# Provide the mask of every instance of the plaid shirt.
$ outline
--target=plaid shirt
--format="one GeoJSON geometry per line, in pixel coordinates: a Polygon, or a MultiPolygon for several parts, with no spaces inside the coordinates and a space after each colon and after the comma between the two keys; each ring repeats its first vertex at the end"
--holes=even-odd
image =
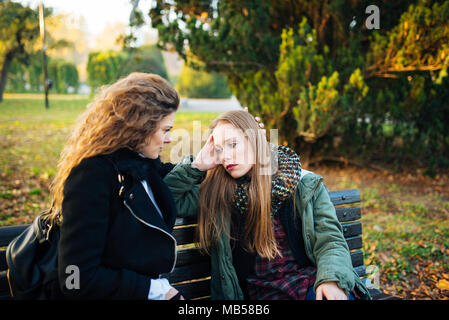
{"type": "Polygon", "coordinates": [[[282,255],[270,260],[257,256],[256,259],[254,273],[248,277],[247,282],[248,293],[251,300],[304,300],[307,294],[308,288],[313,286],[316,278],[316,267],[312,266],[302,267],[296,261],[289,246],[287,235],[281,222],[277,214],[272,219],[273,226],[278,248],[282,255]]]}

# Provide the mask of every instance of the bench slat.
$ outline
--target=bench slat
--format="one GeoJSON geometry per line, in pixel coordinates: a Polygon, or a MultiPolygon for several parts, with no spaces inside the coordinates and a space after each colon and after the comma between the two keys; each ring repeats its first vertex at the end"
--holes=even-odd
{"type": "Polygon", "coordinates": [[[205,262],[210,260],[209,256],[200,252],[199,248],[195,247],[192,248],[184,249],[177,250],[177,256],[176,267],[178,267],[195,263],[201,262],[205,262]]]}
{"type": "Polygon", "coordinates": [[[354,207],[350,208],[336,208],[336,213],[337,217],[340,222],[345,222],[359,220],[361,217],[361,211],[360,207],[354,207]]]}
{"type": "Polygon", "coordinates": [[[354,271],[358,274],[359,277],[362,277],[366,275],[366,267],[364,265],[360,265],[362,266],[354,267],[354,271]]]}
{"type": "Polygon", "coordinates": [[[335,207],[336,205],[349,204],[356,203],[361,201],[360,194],[360,192],[356,189],[351,189],[347,190],[344,190],[328,192],[331,200],[335,207]]]}
{"type": "Polygon", "coordinates": [[[210,296],[210,279],[205,280],[191,283],[187,283],[175,285],[174,286],[186,299],[190,299],[210,296]]]}
{"type": "Polygon", "coordinates": [[[197,263],[186,266],[175,268],[173,272],[168,274],[163,274],[162,277],[167,277],[170,283],[176,283],[184,281],[196,279],[205,278],[210,276],[210,261],[206,261],[208,262],[197,263]]]}
{"type": "Polygon", "coordinates": [[[191,226],[187,227],[179,228],[174,229],[172,233],[176,240],[178,245],[188,244],[196,242],[195,241],[195,226],[191,226]]]}
{"type": "MultiPolygon", "coordinates": [[[[185,244],[194,243],[195,239],[195,225],[189,227],[183,228],[174,229],[173,234],[179,245],[185,244]]],[[[356,236],[362,233],[362,227],[361,222],[354,222],[350,223],[346,223],[342,224],[343,232],[345,238],[352,237],[356,236]]]]}
{"type": "Polygon", "coordinates": [[[364,264],[363,259],[363,252],[361,251],[354,251],[356,252],[351,252],[350,254],[353,267],[357,267],[362,265],[364,264]]]}
{"type": "MultiPolygon", "coordinates": [[[[163,277],[167,277],[171,283],[175,283],[189,280],[202,278],[210,276],[210,265],[209,261],[205,261],[207,262],[191,264],[186,266],[176,267],[172,273],[168,274],[164,274],[163,277]]],[[[357,251],[350,254],[353,267],[363,266],[363,251],[357,251]]],[[[193,252],[196,250],[188,250],[193,252]]]]}
{"type": "Polygon", "coordinates": [[[361,222],[354,222],[352,223],[342,224],[343,233],[345,238],[350,237],[351,237],[362,234],[362,227],[361,222]]]}
{"type": "Polygon", "coordinates": [[[345,239],[348,245],[350,251],[351,250],[358,249],[362,248],[362,237],[360,236],[357,236],[353,237],[349,237],[345,239]]]}

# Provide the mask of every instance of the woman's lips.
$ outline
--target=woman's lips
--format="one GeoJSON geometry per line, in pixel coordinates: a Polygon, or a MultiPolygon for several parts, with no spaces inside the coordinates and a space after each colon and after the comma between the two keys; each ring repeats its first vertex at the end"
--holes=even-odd
{"type": "Polygon", "coordinates": [[[238,164],[229,164],[231,165],[227,165],[226,168],[228,171],[232,171],[237,165],[238,164]]]}

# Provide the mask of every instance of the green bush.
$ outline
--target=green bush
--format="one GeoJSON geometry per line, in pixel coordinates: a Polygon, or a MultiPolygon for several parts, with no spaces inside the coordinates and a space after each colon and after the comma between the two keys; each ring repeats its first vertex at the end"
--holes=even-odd
{"type": "MultiPolygon", "coordinates": [[[[39,50],[30,54],[28,60],[28,64],[20,63],[22,62],[13,59],[8,76],[8,80],[5,92],[21,93],[34,92],[43,92],[43,86],[42,52],[39,50]]],[[[79,75],[75,64],[66,60],[47,57],[48,61],[47,70],[49,79],[53,81],[53,86],[50,92],[59,93],[68,93],[70,86],[74,91],[70,93],[76,93],[79,87],[79,75]]]]}
{"type": "Polygon", "coordinates": [[[78,72],[76,67],[73,63],[60,59],[50,59],[48,66],[48,78],[53,81],[53,88],[54,92],[59,93],[68,93],[69,87],[73,88],[75,94],[78,90],[79,84],[79,79],[78,72]]]}
{"type": "Polygon", "coordinates": [[[146,45],[128,52],[127,57],[120,66],[117,72],[116,79],[126,76],[132,72],[141,72],[152,73],[157,74],[166,79],[168,78],[168,76],[163,57],[161,51],[156,46],[152,45],[146,45]]]}
{"type": "Polygon", "coordinates": [[[184,65],[176,85],[176,88],[182,96],[185,96],[191,98],[229,98],[232,94],[227,84],[225,76],[215,73],[208,73],[195,70],[184,65]]]}
{"type": "Polygon", "coordinates": [[[91,94],[99,87],[103,85],[111,84],[117,79],[117,75],[121,65],[126,59],[127,57],[126,53],[113,51],[111,49],[110,51],[98,52],[90,52],[88,58],[87,70],[88,76],[88,83],[91,88],[91,94]]]}
{"type": "Polygon", "coordinates": [[[160,50],[155,46],[144,46],[131,50],[125,50],[118,52],[114,51],[92,52],[89,55],[87,68],[88,78],[88,82],[91,88],[92,94],[99,86],[110,84],[120,78],[124,77],[133,72],[139,72],[154,73],[166,78],[168,77],[162,54],[160,50]]]}

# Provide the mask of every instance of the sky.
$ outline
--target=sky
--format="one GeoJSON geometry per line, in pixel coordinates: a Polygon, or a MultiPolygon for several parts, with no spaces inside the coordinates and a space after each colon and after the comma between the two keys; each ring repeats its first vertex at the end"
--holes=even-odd
{"type": "MultiPolygon", "coordinates": [[[[130,0],[43,0],[44,7],[52,7],[55,14],[62,13],[69,13],[75,16],[82,16],[85,18],[87,29],[91,36],[92,37],[99,35],[107,24],[112,24],[116,22],[120,22],[127,25],[129,21],[129,17],[132,6],[130,0]]],[[[139,7],[145,15],[149,11],[152,0],[140,0],[139,7]]],[[[21,0],[20,3],[24,4],[28,4],[35,9],[42,0],[21,0]]]]}

